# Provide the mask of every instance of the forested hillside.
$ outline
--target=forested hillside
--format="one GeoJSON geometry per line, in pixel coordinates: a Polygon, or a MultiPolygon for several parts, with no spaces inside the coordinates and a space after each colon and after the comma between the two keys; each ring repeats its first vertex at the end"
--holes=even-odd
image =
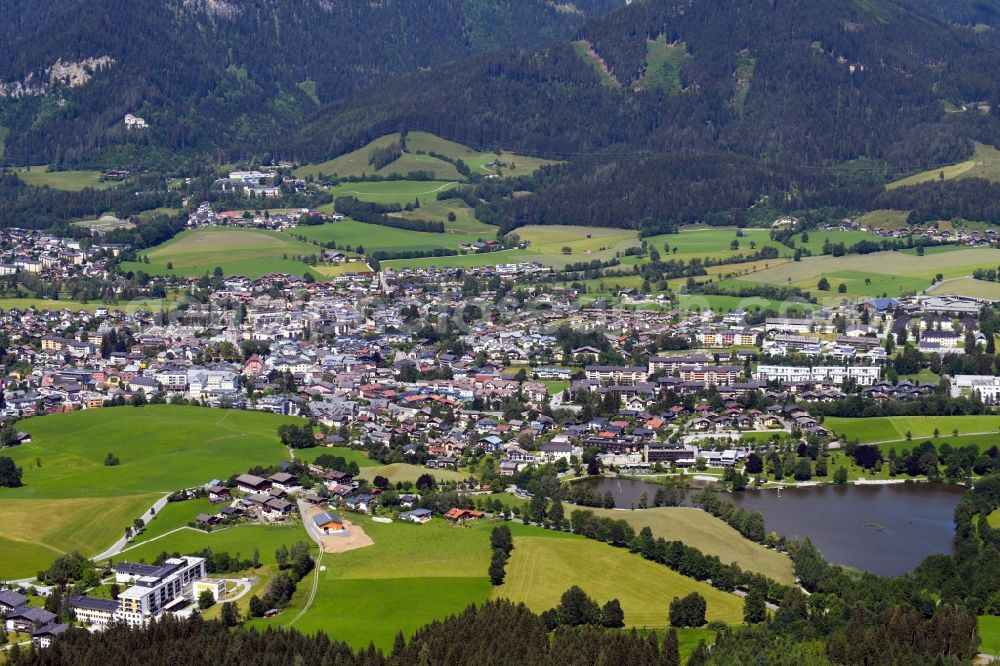
{"type": "Polygon", "coordinates": [[[435,0],[430,2],[326,0],[13,0],[5,3],[0,32],[0,140],[5,137],[0,154],[14,163],[82,162],[124,163],[137,154],[147,161],[165,157],[168,152],[253,153],[265,135],[284,134],[321,103],[342,98],[395,74],[431,67],[499,46],[535,47],[573,34],[586,19],[623,3],[618,0],[587,0],[559,8],[545,0],[435,0]],[[127,131],[122,120],[127,112],[146,119],[150,129],[127,131]]]}
{"type": "Polygon", "coordinates": [[[762,200],[780,207],[829,206],[867,207],[886,178],[955,161],[971,154],[974,139],[990,143],[1000,141],[1000,50],[969,29],[953,26],[901,0],[851,0],[767,2],[653,0],[634,3],[587,24],[579,35],[589,47],[589,60],[568,42],[535,52],[507,49],[394,81],[326,109],[293,139],[271,144],[283,157],[306,161],[327,158],[399,128],[421,129],[477,147],[498,148],[569,160],[569,165],[540,176],[531,188],[546,194],[495,205],[490,221],[509,228],[528,223],[581,223],[661,229],[723,210],[744,209],[762,200]],[[607,210],[580,204],[595,200],[606,202],[607,210]],[[971,111],[948,112],[968,105],[971,111]]]}

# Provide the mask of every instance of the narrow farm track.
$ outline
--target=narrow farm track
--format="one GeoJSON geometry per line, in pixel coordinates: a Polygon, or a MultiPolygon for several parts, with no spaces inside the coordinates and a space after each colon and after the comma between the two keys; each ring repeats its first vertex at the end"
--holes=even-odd
{"type": "Polygon", "coordinates": [[[312,586],[309,596],[305,605],[285,626],[291,627],[309,611],[317,595],[324,551],[323,543],[319,535],[313,532],[310,523],[305,519],[307,506],[302,501],[298,501],[298,508],[303,520],[303,525],[310,538],[319,546],[319,553],[314,565],[314,573],[312,586]]]}

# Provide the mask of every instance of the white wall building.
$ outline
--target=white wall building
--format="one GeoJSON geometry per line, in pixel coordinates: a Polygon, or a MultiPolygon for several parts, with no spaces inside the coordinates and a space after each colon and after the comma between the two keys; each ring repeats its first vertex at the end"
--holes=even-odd
{"type": "Polygon", "coordinates": [[[849,378],[854,380],[858,385],[863,386],[871,385],[878,381],[880,376],[880,368],[876,366],[819,366],[811,367],[761,365],[756,369],[755,378],[761,381],[777,380],[784,384],[804,382],[828,382],[836,384],[841,384],[849,378]]]}

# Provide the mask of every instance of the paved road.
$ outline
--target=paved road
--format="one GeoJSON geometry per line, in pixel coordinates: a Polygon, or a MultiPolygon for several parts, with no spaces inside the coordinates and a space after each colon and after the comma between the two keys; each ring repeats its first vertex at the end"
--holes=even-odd
{"type": "MultiPolygon", "coordinates": [[[[115,556],[123,550],[130,539],[123,535],[115,544],[100,554],[92,558],[93,561],[102,561],[115,556]]],[[[146,525],[166,506],[169,495],[168,493],[154,503],[151,509],[146,511],[140,518],[146,525]]]]}

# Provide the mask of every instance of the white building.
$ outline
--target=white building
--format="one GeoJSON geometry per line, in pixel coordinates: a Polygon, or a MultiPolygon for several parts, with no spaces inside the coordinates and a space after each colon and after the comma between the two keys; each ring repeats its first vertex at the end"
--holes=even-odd
{"type": "Polygon", "coordinates": [[[872,385],[880,379],[880,368],[876,366],[820,366],[810,367],[761,365],[757,369],[755,378],[761,381],[777,380],[784,384],[807,382],[828,382],[836,384],[841,384],[848,379],[852,379],[860,386],[872,385]]]}
{"type": "Polygon", "coordinates": [[[1000,377],[985,375],[955,375],[951,381],[951,397],[957,397],[963,394],[978,393],[983,402],[991,404],[1000,403],[1000,377]]]}

